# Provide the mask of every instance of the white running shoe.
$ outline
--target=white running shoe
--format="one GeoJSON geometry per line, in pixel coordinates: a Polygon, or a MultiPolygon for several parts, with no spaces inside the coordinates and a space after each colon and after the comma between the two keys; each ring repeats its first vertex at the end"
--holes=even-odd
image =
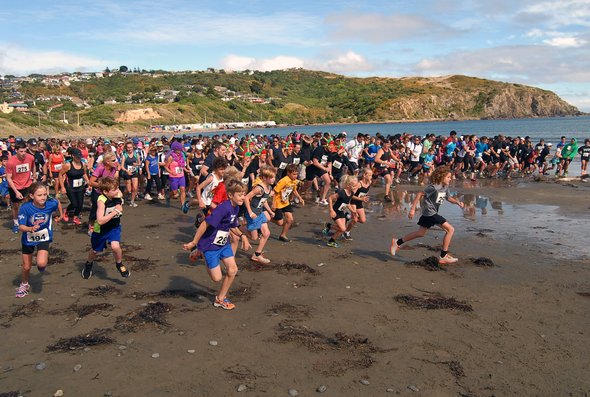
{"type": "Polygon", "coordinates": [[[153,200],[153,199],[150,194],[145,194],[144,198],[145,200],[149,200],[149,201],[153,200]]]}
{"type": "Polygon", "coordinates": [[[446,257],[439,257],[438,262],[441,265],[451,264],[457,262],[458,260],[459,259],[452,256],[449,254],[448,254],[444,256],[446,257]]]}

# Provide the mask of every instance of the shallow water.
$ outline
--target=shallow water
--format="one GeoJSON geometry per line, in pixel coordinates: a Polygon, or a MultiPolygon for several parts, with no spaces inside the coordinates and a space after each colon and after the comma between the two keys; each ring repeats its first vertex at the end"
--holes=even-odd
{"type": "MultiPolygon", "coordinates": [[[[485,196],[465,193],[458,196],[466,204],[463,209],[445,202],[440,208],[440,212],[455,228],[457,236],[468,235],[497,240],[508,240],[537,249],[546,254],[553,253],[557,259],[569,259],[574,260],[590,258],[587,233],[590,216],[578,217],[569,217],[561,213],[558,206],[535,204],[510,204],[485,196]]],[[[402,189],[394,191],[394,203],[371,202],[367,209],[369,222],[378,222],[393,219],[402,219],[415,225],[419,218],[420,211],[416,210],[416,215],[412,220],[408,220],[407,215],[417,192],[411,192],[402,189]]]]}

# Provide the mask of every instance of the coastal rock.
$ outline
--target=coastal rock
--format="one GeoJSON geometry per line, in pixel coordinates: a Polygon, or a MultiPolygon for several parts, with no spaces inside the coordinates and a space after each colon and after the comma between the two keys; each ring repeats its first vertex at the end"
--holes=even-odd
{"type": "Polygon", "coordinates": [[[236,390],[238,392],[242,392],[246,390],[247,390],[247,386],[242,384],[240,386],[239,384],[236,390]]]}
{"type": "Polygon", "coordinates": [[[295,389],[290,389],[289,388],[288,393],[291,397],[295,397],[298,396],[298,391],[295,389]]]}
{"type": "Polygon", "coordinates": [[[321,385],[315,390],[319,393],[323,393],[327,390],[327,386],[323,385],[321,385]]]}

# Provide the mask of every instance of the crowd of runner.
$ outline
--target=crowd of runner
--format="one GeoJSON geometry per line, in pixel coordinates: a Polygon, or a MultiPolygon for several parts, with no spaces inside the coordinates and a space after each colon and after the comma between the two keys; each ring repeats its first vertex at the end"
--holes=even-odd
{"type": "Polygon", "coordinates": [[[88,230],[92,246],[82,273],[84,279],[92,277],[95,256],[109,245],[114,254],[116,267],[123,278],[131,274],[122,262],[121,221],[125,205],[137,207],[141,201],[161,200],[169,204],[176,201],[183,213],[194,211],[196,231],[193,240],[183,246],[193,260],[204,257],[211,280],[222,282],[214,303],[217,308],[232,309],[227,293],[237,271],[235,255],[240,241],[244,249],[250,249],[250,240],[258,242],[250,259],[264,265],[272,261],[264,255],[264,248],[271,236],[270,223],[278,224],[277,240],[289,242],[288,232],[294,221],[294,210],[310,202],[326,207],[328,221],[324,229],[328,246],[338,248],[340,239],[350,239],[353,226],[367,222],[364,205],[369,199],[369,190],[378,179],[384,184],[384,201],[392,201],[395,185],[404,181],[428,186],[415,199],[409,214],[412,218],[417,205],[423,209],[418,231],[399,239],[393,238],[390,251],[393,256],[402,243],[424,235],[435,224],[445,230],[445,239],[438,263],[447,264],[458,261],[447,252],[454,229],[437,211],[443,200],[464,206],[447,192],[451,179],[506,178],[553,172],[558,176],[567,176],[571,162],[578,154],[581,159],[581,175],[586,177],[590,151],[590,139],[579,147],[575,139],[563,138],[555,145],[520,137],[460,135],[452,130],[448,136],[399,134],[392,136],[358,134],[350,139],[344,132],[336,136],[325,133],[308,135],[295,132],[283,137],[276,135],[248,135],[241,138],[236,134],[189,137],[132,138],[123,140],[95,139],[21,139],[11,136],[0,141],[0,195],[2,204],[12,211],[12,233],[22,233],[23,279],[15,297],[25,297],[29,290],[28,280],[34,253],[37,248],[36,266],[44,271],[48,258],[48,247],[53,238],[52,222],[64,221],[79,225],[83,223],[81,216],[85,201],[89,201],[88,230]],[[62,209],[61,196],[67,197],[68,205],[62,209]],[[225,274],[221,271],[220,262],[225,266],[225,274]]]}

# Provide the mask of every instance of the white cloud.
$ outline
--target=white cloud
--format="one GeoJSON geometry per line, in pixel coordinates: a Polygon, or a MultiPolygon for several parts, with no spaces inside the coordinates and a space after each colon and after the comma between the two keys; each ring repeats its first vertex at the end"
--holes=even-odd
{"type": "Polygon", "coordinates": [[[586,41],[575,37],[556,37],[551,39],[542,41],[545,43],[552,46],[559,47],[580,47],[587,43],[586,41]]]}
{"type": "Polygon", "coordinates": [[[68,71],[91,71],[102,70],[111,62],[104,60],[67,53],[59,51],[38,51],[0,43],[0,74],[27,75],[33,73],[47,74],[58,73],[68,71]]]}
{"type": "Polygon", "coordinates": [[[282,56],[278,56],[271,58],[260,58],[246,57],[233,54],[228,55],[220,61],[220,67],[227,70],[239,71],[244,70],[256,70],[261,71],[280,70],[292,68],[301,68],[338,73],[353,73],[373,70],[372,66],[363,56],[352,51],[349,51],[343,54],[337,54],[330,58],[326,59],[314,58],[316,59],[305,59],[296,57],[282,56]]]}
{"type": "Polygon", "coordinates": [[[590,27],[590,1],[586,0],[557,0],[555,1],[547,1],[535,3],[522,9],[517,17],[532,20],[536,18],[545,20],[548,25],[553,27],[574,26],[576,25],[590,27]]]}

